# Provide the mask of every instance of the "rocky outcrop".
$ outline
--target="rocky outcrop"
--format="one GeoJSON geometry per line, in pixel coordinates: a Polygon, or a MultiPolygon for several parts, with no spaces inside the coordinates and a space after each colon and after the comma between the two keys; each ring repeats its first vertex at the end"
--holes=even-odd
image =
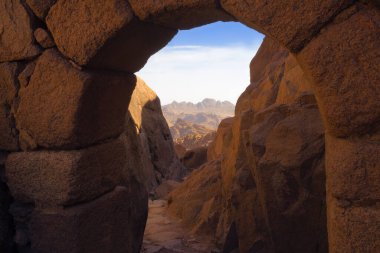
{"type": "Polygon", "coordinates": [[[139,149],[139,158],[143,164],[144,178],[148,190],[151,191],[165,180],[173,179],[178,181],[185,173],[185,169],[178,159],[173,143],[173,139],[168,126],[162,113],[161,108],[160,101],[156,94],[142,80],[138,78],[128,109],[126,128],[133,132],[126,133],[129,139],[133,138],[133,134],[138,134],[138,142],[137,146],[131,146],[131,149],[135,148],[139,149]],[[132,124],[134,127],[127,126],[132,124]]]}
{"type": "Polygon", "coordinates": [[[186,180],[169,194],[169,212],[173,215],[181,218],[184,225],[191,227],[193,232],[208,234],[214,234],[217,227],[222,207],[221,190],[221,165],[220,161],[213,161],[192,172],[186,180]]]}
{"type": "Polygon", "coordinates": [[[171,203],[169,209],[173,213],[189,223],[194,230],[201,232],[206,220],[212,223],[207,225],[220,243],[236,241],[225,246],[231,251],[236,248],[243,252],[256,252],[260,250],[264,252],[327,252],[324,153],[324,130],[315,100],[308,82],[292,56],[273,41],[266,39],[251,65],[252,83],[238,100],[235,117],[223,120],[218,130],[216,138],[208,150],[208,162],[193,172],[185,182],[170,194],[171,203]],[[183,199],[187,199],[186,211],[181,208],[183,199]],[[213,179],[213,187],[203,184],[213,179]],[[192,194],[187,193],[191,187],[192,194]],[[191,219],[197,222],[191,224],[191,219]]]}
{"type": "Polygon", "coordinates": [[[206,162],[207,162],[207,147],[199,147],[186,151],[185,153],[181,159],[182,164],[187,168],[187,170],[191,171],[197,168],[206,162]]]}

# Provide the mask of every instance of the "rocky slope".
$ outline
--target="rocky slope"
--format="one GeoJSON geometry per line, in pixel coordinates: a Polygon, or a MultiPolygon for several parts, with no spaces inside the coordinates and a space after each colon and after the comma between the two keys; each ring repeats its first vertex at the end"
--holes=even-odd
{"type": "Polygon", "coordinates": [[[177,119],[175,123],[170,127],[170,131],[172,135],[174,140],[179,139],[177,138],[182,138],[188,135],[199,135],[203,136],[213,132],[213,130],[202,125],[192,123],[182,119],[177,119]]]}
{"type": "Polygon", "coordinates": [[[223,121],[220,125],[215,140],[208,148],[208,162],[192,173],[186,181],[169,195],[170,204],[169,211],[179,217],[195,231],[202,233],[213,233],[217,241],[224,246],[223,252],[231,252],[237,249],[242,252],[327,252],[324,155],[324,130],[316,103],[309,84],[292,55],[269,39],[265,40],[251,64],[251,83],[239,99],[236,108],[236,116],[223,121]]]}
{"type": "Polygon", "coordinates": [[[216,130],[217,127],[222,119],[234,115],[234,105],[227,101],[219,101],[212,99],[207,98],[202,101],[196,104],[189,102],[175,102],[175,101],[170,104],[163,106],[163,111],[164,115],[170,126],[175,125],[178,119],[184,120],[190,123],[200,125],[210,129],[216,130]]]}
{"type": "Polygon", "coordinates": [[[162,113],[161,108],[160,101],[156,94],[148,87],[144,81],[138,77],[128,110],[126,123],[127,135],[128,140],[136,139],[136,132],[138,137],[134,144],[131,142],[128,146],[128,155],[135,154],[134,158],[135,162],[141,161],[143,169],[142,177],[145,182],[149,192],[159,185],[162,181],[171,179],[178,180],[184,175],[185,169],[180,162],[176,154],[173,143],[173,139],[168,126],[162,113]]]}

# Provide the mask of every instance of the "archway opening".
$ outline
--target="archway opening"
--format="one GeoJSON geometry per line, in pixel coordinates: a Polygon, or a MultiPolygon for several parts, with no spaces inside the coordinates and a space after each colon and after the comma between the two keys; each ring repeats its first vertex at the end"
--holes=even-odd
{"type": "Polygon", "coordinates": [[[137,75],[148,83],[137,84],[130,103],[132,123],[138,114],[139,137],[148,152],[142,160],[152,160],[145,171],[154,170],[147,175],[150,194],[150,208],[142,252],[157,252],[161,250],[205,252],[216,251],[232,252],[238,248],[243,251],[279,249],[285,248],[293,250],[297,247],[313,252],[325,252],[327,248],[324,165],[324,131],[312,89],[295,59],[288,51],[272,40],[266,39],[256,57],[256,53],[264,37],[240,24],[218,23],[186,31],[182,31],[161,51],[154,55],[137,75]],[[170,129],[171,139],[167,130],[152,114],[160,114],[159,101],[153,92],[150,96],[138,95],[139,91],[146,94],[151,82],[158,94],[164,95],[164,101],[177,101],[161,107],[170,129]],[[300,231],[297,235],[288,237],[286,246],[279,243],[287,226],[296,220],[303,222],[296,230],[300,231]],[[242,29],[250,35],[248,45],[236,38],[233,43],[227,44],[234,29],[242,29]],[[214,38],[217,45],[202,45],[202,32],[212,37],[212,31],[222,29],[224,37],[214,38]],[[229,107],[222,101],[205,100],[200,103],[190,103],[210,97],[200,90],[206,86],[205,93],[222,99],[227,97],[237,102],[236,108],[229,107]],[[194,122],[197,117],[213,117],[217,118],[213,131],[207,132],[202,127],[210,128],[209,121],[194,122]],[[279,210],[258,214],[259,210],[273,209],[279,210]],[[181,35],[186,42],[190,40],[192,44],[182,44],[181,35]],[[169,154],[176,152],[179,162],[169,154]],[[248,225],[243,219],[256,220],[248,225]],[[174,149],[164,141],[174,142],[174,149]],[[187,132],[189,126],[197,130],[187,132]],[[266,219],[271,219],[270,224],[264,224],[266,219]],[[277,240],[275,247],[270,240],[277,240]],[[186,33],[195,34],[192,39],[186,33]],[[229,112],[223,115],[223,108],[229,112]],[[261,202],[257,195],[263,196],[261,202]],[[270,235],[271,229],[277,231],[270,235]],[[281,218],[286,212],[288,217],[281,218]]]}
{"type": "Polygon", "coordinates": [[[5,192],[14,198],[10,209],[1,207],[1,213],[12,216],[14,222],[5,222],[5,238],[13,238],[12,243],[22,252],[139,252],[146,216],[146,197],[137,144],[137,134],[125,135],[125,127],[134,128],[135,124],[125,124],[126,107],[136,84],[134,73],[141,69],[149,57],[167,44],[179,29],[188,29],[217,21],[237,20],[268,35],[275,43],[262,48],[255,59],[263,57],[265,64],[253,65],[251,84],[239,101],[244,101],[236,109],[238,120],[224,123],[225,127],[211,157],[221,156],[222,197],[211,199],[201,209],[203,214],[227,195],[228,213],[219,225],[224,228],[226,251],[233,251],[237,248],[249,251],[304,251],[310,246],[317,253],[323,249],[310,234],[319,230],[304,214],[320,215],[312,204],[299,209],[304,201],[315,200],[307,189],[314,174],[306,169],[315,165],[314,160],[288,159],[293,155],[316,149],[322,134],[311,138],[314,145],[301,145],[315,129],[309,125],[293,124],[315,115],[309,111],[300,113],[303,109],[318,112],[316,102],[310,94],[296,93],[288,81],[284,87],[291,94],[298,94],[291,105],[282,103],[293,99],[283,90],[270,88],[286,76],[282,71],[301,69],[314,89],[326,131],[327,202],[329,246],[330,252],[372,252],[379,248],[379,215],[378,208],[380,103],[379,94],[379,25],[380,13],[376,1],[326,1],[322,2],[270,1],[198,0],[157,2],[149,0],[112,0],[101,3],[94,1],[56,0],[42,3],[38,1],[4,0],[1,4],[2,28],[0,49],[1,87],[1,170],[5,172],[5,192]],[[276,42],[289,50],[295,58],[289,60],[289,67],[267,74],[267,66],[276,67],[283,54],[272,54],[276,42]],[[249,191],[256,200],[245,206],[240,203],[249,191]],[[271,76],[268,80],[256,80],[257,73],[271,76]],[[258,89],[264,97],[251,103],[248,98],[258,96],[258,89]],[[249,219],[245,211],[259,215],[259,219],[249,219]],[[223,170],[223,163],[242,170],[223,170]],[[234,151],[225,153],[225,144],[234,151]],[[295,138],[288,138],[291,132],[295,138]]]}

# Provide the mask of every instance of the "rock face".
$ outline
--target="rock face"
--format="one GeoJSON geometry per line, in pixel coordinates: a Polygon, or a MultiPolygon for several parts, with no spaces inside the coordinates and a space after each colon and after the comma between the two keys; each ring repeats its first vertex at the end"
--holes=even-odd
{"type": "Polygon", "coordinates": [[[207,162],[207,147],[200,147],[192,149],[191,149],[185,152],[185,153],[181,159],[181,161],[186,168],[191,171],[197,168],[206,162],[207,162]]]}
{"type": "Polygon", "coordinates": [[[81,71],[64,58],[54,49],[45,51],[39,58],[29,83],[26,87],[22,87],[19,93],[20,100],[16,115],[17,127],[20,132],[20,141],[23,149],[31,149],[39,146],[46,148],[76,148],[90,145],[121,134],[124,129],[124,120],[127,108],[121,105],[128,104],[136,79],[134,75],[103,72],[90,72],[81,71]],[[100,124],[102,119],[109,124],[100,124]],[[113,112],[103,114],[102,111],[113,112]],[[90,108],[93,112],[87,113],[90,108]]]}
{"type": "MultiPolygon", "coordinates": [[[[111,0],[102,2],[90,0],[1,0],[0,5],[0,153],[10,153],[5,169],[7,177],[0,193],[13,202],[1,202],[0,214],[12,217],[12,223],[2,218],[1,240],[11,237],[19,252],[139,252],[146,218],[147,200],[143,163],[140,159],[139,138],[132,122],[125,129],[126,108],[136,84],[134,73],[142,68],[150,56],[166,45],[179,29],[185,29],[215,21],[236,20],[266,34],[294,54],[295,59],[286,52],[267,42],[253,63],[251,84],[239,101],[235,118],[223,126],[208,157],[221,158],[222,206],[217,227],[217,238],[226,238],[225,253],[239,247],[242,252],[326,252],[326,223],[328,230],[329,252],[377,252],[380,247],[379,176],[380,94],[379,89],[380,67],[380,14],[378,1],[327,0],[323,1],[213,0],[154,1],[150,0],[111,0]],[[81,181],[96,173],[102,174],[104,170],[98,167],[91,172],[94,161],[83,158],[101,146],[123,137],[127,157],[120,167],[120,181],[113,189],[114,179],[98,188],[81,181]],[[66,185],[36,180],[25,182],[14,171],[22,171],[27,175],[47,176],[66,185]],[[326,132],[326,152],[323,152],[323,136],[315,101],[309,86],[313,88],[326,132]],[[324,216],[323,153],[325,153],[327,186],[326,191],[327,223],[324,216]],[[64,200],[69,199],[69,206],[37,192],[50,189],[64,200]],[[51,161],[65,161],[65,171],[49,171],[51,161]],[[51,35],[55,45],[46,43],[46,37],[34,32],[40,28],[51,35]],[[84,195],[77,183],[92,190],[84,195]],[[21,186],[30,187],[32,194],[24,193],[21,186]],[[17,155],[29,158],[15,162],[17,155]],[[31,172],[28,168],[34,164],[38,170],[31,172]],[[300,65],[308,82],[303,82],[300,65]],[[8,181],[21,187],[8,187],[8,181]],[[71,199],[70,191],[79,195],[71,199]],[[280,141],[290,147],[285,150],[280,141]],[[312,128],[307,121],[315,122],[312,128]]],[[[99,165],[110,159],[99,156],[99,165]]],[[[61,169],[58,164],[52,168],[61,169]]]]}
{"type": "Polygon", "coordinates": [[[13,61],[33,58],[40,53],[39,47],[34,43],[33,30],[33,22],[21,0],[3,0],[0,4],[0,29],[1,33],[0,48],[0,62],[9,61],[13,61]]]}
{"type": "Polygon", "coordinates": [[[195,231],[204,232],[202,227],[208,227],[220,242],[235,241],[230,238],[236,238],[236,245],[231,244],[227,247],[231,250],[235,248],[243,252],[308,252],[327,252],[324,152],[324,130],[315,100],[308,82],[293,57],[273,41],[266,39],[251,65],[252,83],[242,95],[237,104],[236,117],[222,121],[215,140],[208,148],[208,162],[192,173],[187,180],[170,195],[171,202],[170,211],[189,223],[195,231]],[[266,59],[270,59],[269,64],[260,66],[266,59]],[[211,180],[212,184],[205,184],[211,180]],[[205,226],[205,222],[212,223],[205,226]]]}
{"type": "MultiPolygon", "coordinates": [[[[138,146],[140,150],[140,158],[144,166],[144,177],[146,180],[146,184],[149,191],[158,186],[162,181],[171,179],[178,180],[185,174],[185,169],[178,159],[173,143],[173,139],[168,126],[162,113],[160,101],[156,94],[146,85],[144,81],[138,78],[128,109],[127,124],[132,124],[135,126],[129,130],[136,132],[140,143],[138,146]]],[[[133,136],[133,133],[128,134],[133,136]]]]}
{"type": "Polygon", "coordinates": [[[53,36],[59,50],[66,56],[70,58],[80,65],[88,65],[94,68],[109,69],[124,71],[134,73],[144,66],[149,57],[167,44],[177,31],[147,23],[143,23],[134,18],[134,16],[127,1],[119,0],[113,0],[103,3],[90,0],[79,1],[73,0],[67,1],[58,1],[51,9],[46,19],[47,25],[53,36]],[[92,22],[96,20],[96,25],[92,22]],[[150,40],[150,44],[145,42],[150,40]]]}

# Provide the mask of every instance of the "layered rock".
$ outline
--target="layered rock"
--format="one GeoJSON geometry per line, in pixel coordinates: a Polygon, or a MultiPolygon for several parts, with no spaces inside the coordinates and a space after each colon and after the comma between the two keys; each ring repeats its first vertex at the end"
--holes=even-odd
{"type": "Polygon", "coordinates": [[[226,242],[224,252],[230,252],[235,249],[246,252],[327,252],[327,246],[324,159],[324,130],[317,106],[308,82],[292,56],[273,41],[266,39],[253,61],[251,65],[251,84],[238,100],[235,117],[222,121],[215,140],[208,148],[208,162],[190,175],[188,180],[170,195],[172,201],[170,207],[171,212],[187,221],[194,220],[193,229],[201,228],[205,220],[211,221],[211,231],[216,231],[214,235],[220,243],[226,242]],[[215,171],[214,181],[217,189],[210,190],[205,186],[201,187],[204,181],[213,174],[209,171],[215,171]],[[183,195],[187,202],[186,213],[180,208],[183,195]],[[195,189],[193,193],[185,195],[190,182],[195,189]]]}

